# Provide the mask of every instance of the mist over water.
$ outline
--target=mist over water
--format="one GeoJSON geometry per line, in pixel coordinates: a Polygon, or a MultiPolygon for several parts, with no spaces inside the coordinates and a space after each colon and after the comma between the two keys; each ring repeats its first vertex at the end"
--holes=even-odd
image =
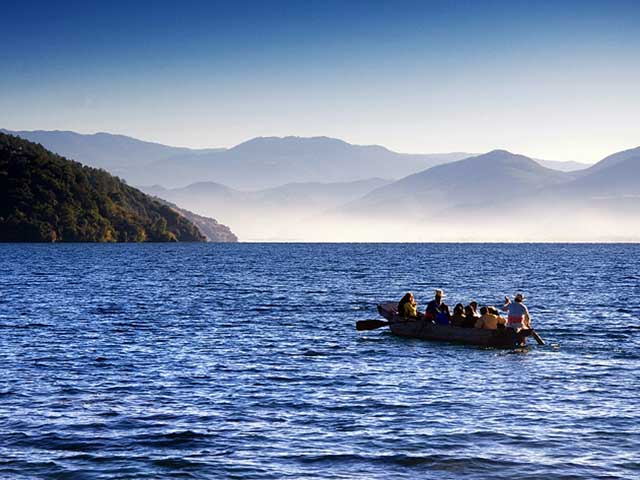
{"type": "Polygon", "coordinates": [[[640,209],[636,208],[634,198],[627,207],[600,209],[592,207],[564,208],[552,204],[527,206],[517,204],[479,209],[473,206],[425,213],[422,205],[403,206],[396,211],[380,213],[374,209],[369,213],[344,213],[334,210],[326,212],[320,207],[309,208],[305,206],[265,207],[248,210],[228,204],[210,206],[203,202],[183,198],[181,205],[203,215],[214,217],[223,224],[228,225],[241,241],[250,242],[270,241],[279,242],[494,242],[640,242],[640,209]]]}
{"type": "Polygon", "coordinates": [[[322,244],[274,244],[6,245],[0,245],[0,456],[0,477],[7,478],[383,478],[500,479],[637,478],[640,473],[639,354],[640,251],[638,245],[322,244]],[[410,288],[423,308],[437,287],[446,289],[448,303],[475,301],[491,305],[519,289],[526,293],[534,324],[548,345],[519,351],[492,350],[397,338],[384,331],[355,332],[354,321],[376,317],[375,304],[397,299],[410,288]]]}

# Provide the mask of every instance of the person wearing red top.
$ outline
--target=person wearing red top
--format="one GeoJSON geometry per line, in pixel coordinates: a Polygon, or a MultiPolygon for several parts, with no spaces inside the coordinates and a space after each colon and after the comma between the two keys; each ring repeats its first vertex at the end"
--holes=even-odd
{"type": "Polygon", "coordinates": [[[521,293],[517,293],[514,298],[514,302],[511,302],[508,296],[505,296],[505,301],[502,310],[508,312],[507,322],[506,326],[515,330],[518,330],[522,328],[531,328],[530,323],[530,317],[528,309],[524,304],[525,296],[521,293]]]}

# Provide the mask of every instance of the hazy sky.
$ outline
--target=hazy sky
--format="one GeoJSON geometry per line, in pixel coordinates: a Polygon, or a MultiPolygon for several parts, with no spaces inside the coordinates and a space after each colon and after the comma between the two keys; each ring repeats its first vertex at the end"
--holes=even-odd
{"type": "Polygon", "coordinates": [[[196,147],[233,145],[255,136],[326,135],[361,144],[380,144],[401,152],[487,151],[498,147],[541,158],[593,162],[610,153],[640,145],[640,1],[496,1],[390,2],[359,1],[154,2],[33,2],[24,0],[2,3],[0,38],[0,127],[12,129],[65,129],[83,132],[107,131],[170,144],[196,147]]]}

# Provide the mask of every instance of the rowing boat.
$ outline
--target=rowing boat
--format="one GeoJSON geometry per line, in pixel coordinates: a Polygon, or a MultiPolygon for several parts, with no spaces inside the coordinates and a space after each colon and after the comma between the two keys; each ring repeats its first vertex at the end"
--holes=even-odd
{"type": "Polygon", "coordinates": [[[527,337],[533,334],[531,329],[522,329],[517,332],[509,328],[494,330],[471,328],[464,328],[451,325],[442,325],[434,323],[421,317],[417,319],[407,319],[398,315],[397,308],[397,303],[384,303],[378,305],[378,313],[389,321],[388,325],[392,333],[399,336],[429,340],[452,342],[490,347],[505,348],[514,348],[526,345],[527,337]]]}

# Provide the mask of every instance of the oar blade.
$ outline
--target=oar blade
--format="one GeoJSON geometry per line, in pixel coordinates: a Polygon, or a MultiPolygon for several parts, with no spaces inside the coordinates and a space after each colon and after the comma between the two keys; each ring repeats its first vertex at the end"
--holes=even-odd
{"type": "Polygon", "coordinates": [[[386,326],[388,326],[389,322],[380,320],[370,319],[372,320],[362,320],[356,322],[356,329],[359,331],[372,330],[386,326]]]}

